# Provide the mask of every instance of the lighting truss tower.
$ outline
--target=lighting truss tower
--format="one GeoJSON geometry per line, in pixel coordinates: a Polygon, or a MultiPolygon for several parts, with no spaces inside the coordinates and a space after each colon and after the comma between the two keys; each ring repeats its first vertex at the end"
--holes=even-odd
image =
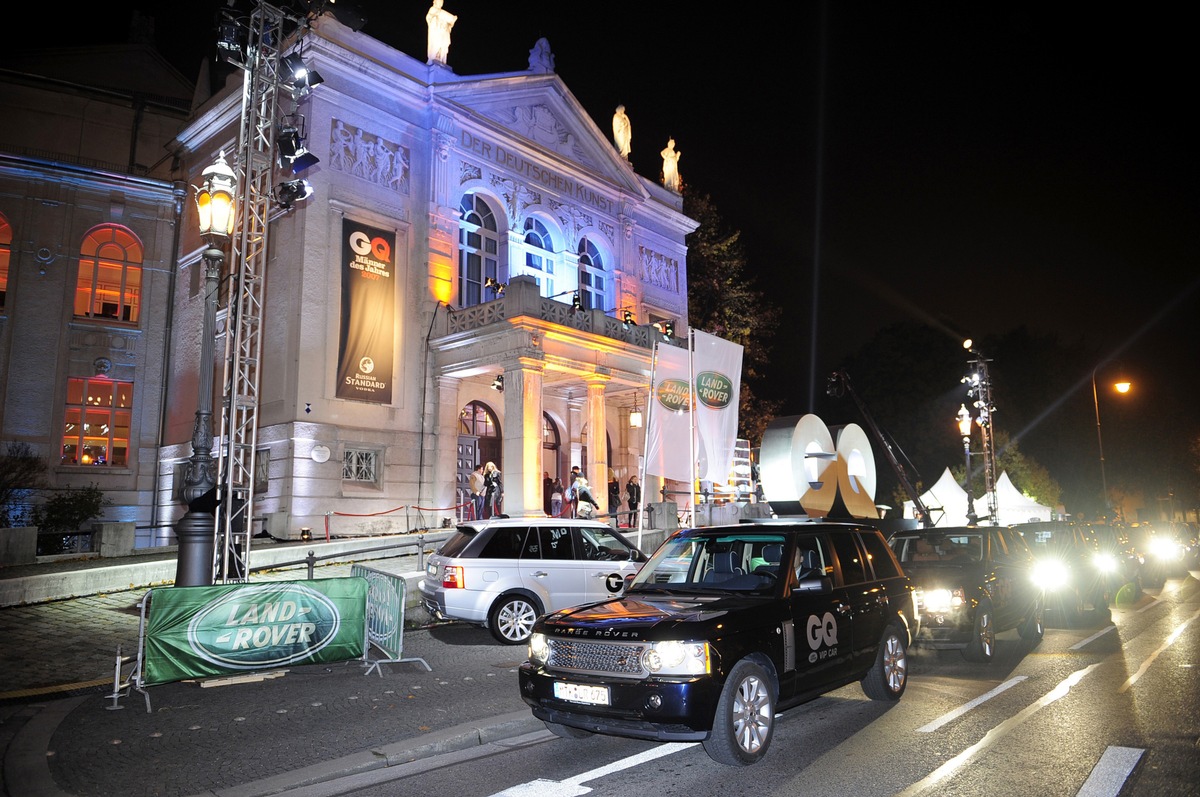
{"type": "Polygon", "coordinates": [[[261,358],[263,288],[267,262],[268,228],[275,164],[275,123],[278,112],[281,54],[286,38],[284,26],[288,19],[282,10],[260,2],[250,16],[245,51],[243,101],[240,121],[238,166],[242,173],[238,186],[231,280],[228,284],[224,384],[220,430],[221,451],[217,483],[218,509],[216,517],[216,572],[214,582],[246,581],[253,525],[254,483],[261,358]]]}
{"type": "Polygon", "coordinates": [[[974,357],[969,363],[972,372],[961,380],[968,387],[967,394],[973,401],[973,405],[977,411],[976,421],[982,432],[985,490],[990,521],[995,525],[998,521],[998,499],[996,493],[996,471],[993,418],[996,409],[992,399],[992,392],[988,364],[990,360],[971,347],[970,352],[974,357]]]}

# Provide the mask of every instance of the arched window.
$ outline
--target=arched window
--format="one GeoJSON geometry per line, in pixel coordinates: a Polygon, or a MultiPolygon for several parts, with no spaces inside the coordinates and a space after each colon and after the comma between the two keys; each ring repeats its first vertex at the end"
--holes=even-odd
{"type": "Polygon", "coordinates": [[[469,193],[464,196],[460,205],[461,216],[459,238],[459,257],[460,267],[458,292],[461,307],[479,305],[483,299],[483,286],[488,277],[499,280],[499,263],[500,241],[495,213],[484,198],[476,194],[469,193]]]}
{"type": "Polygon", "coordinates": [[[524,225],[524,243],[529,247],[526,251],[523,273],[534,277],[540,288],[541,296],[553,296],[555,267],[553,251],[553,241],[549,230],[540,220],[531,216],[526,219],[524,225]]]}
{"type": "Polygon", "coordinates": [[[601,253],[598,249],[587,237],[580,239],[578,250],[579,258],[579,287],[580,301],[583,309],[608,309],[609,293],[609,281],[601,253]]]}
{"type": "Polygon", "coordinates": [[[139,320],[142,282],[143,247],[138,239],[127,229],[113,225],[106,225],[92,229],[85,237],[81,247],[74,313],[75,317],[115,320],[135,323],[139,320]]]}
{"type": "Polygon", "coordinates": [[[11,255],[12,229],[4,215],[0,213],[0,312],[5,308],[10,259],[11,255]]]}

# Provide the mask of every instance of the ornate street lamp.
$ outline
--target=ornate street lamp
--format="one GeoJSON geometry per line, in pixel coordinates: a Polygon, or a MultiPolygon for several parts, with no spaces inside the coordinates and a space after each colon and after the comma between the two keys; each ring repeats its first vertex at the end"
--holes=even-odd
{"type": "Polygon", "coordinates": [[[235,216],[234,197],[235,173],[227,163],[222,150],[216,163],[203,170],[203,186],[195,188],[200,234],[207,246],[202,255],[205,265],[204,308],[198,382],[198,399],[192,439],[192,454],[186,467],[181,495],[189,509],[176,525],[176,532],[179,548],[175,586],[203,586],[213,584],[215,544],[216,472],[211,453],[214,441],[212,419],[213,365],[217,296],[225,245],[233,231],[235,216]]]}
{"type": "Polygon", "coordinates": [[[967,497],[967,510],[966,515],[969,525],[977,525],[977,516],[975,512],[971,479],[971,432],[973,419],[963,403],[956,417],[958,427],[963,441],[966,464],[965,486],[967,497]]]}

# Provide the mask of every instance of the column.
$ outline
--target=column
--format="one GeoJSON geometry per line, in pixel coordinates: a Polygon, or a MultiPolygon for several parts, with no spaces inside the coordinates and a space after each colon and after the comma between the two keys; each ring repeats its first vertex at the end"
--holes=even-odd
{"type": "Polygon", "coordinates": [[[504,467],[502,473],[504,492],[503,512],[513,517],[525,515],[540,516],[543,512],[541,469],[543,364],[537,360],[522,357],[515,367],[506,368],[504,375],[505,426],[503,436],[504,467]]]}
{"type": "Polygon", "coordinates": [[[608,507],[608,468],[605,387],[611,377],[604,374],[591,374],[585,378],[587,389],[587,424],[589,440],[588,451],[588,461],[585,468],[593,494],[600,505],[602,513],[614,511],[614,507],[608,507]]]}

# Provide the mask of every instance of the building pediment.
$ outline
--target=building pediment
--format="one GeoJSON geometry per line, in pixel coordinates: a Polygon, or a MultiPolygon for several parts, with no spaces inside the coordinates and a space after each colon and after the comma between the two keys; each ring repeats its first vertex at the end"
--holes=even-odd
{"type": "Polygon", "coordinates": [[[556,75],[510,74],[480,77],[434,86],[437,98],[461,107],[463,114],[487,120],[493,127],[524,140],[523,143],[563,159],[638,194],[643,193],[643,188],[629,165],[556,75]]]}

